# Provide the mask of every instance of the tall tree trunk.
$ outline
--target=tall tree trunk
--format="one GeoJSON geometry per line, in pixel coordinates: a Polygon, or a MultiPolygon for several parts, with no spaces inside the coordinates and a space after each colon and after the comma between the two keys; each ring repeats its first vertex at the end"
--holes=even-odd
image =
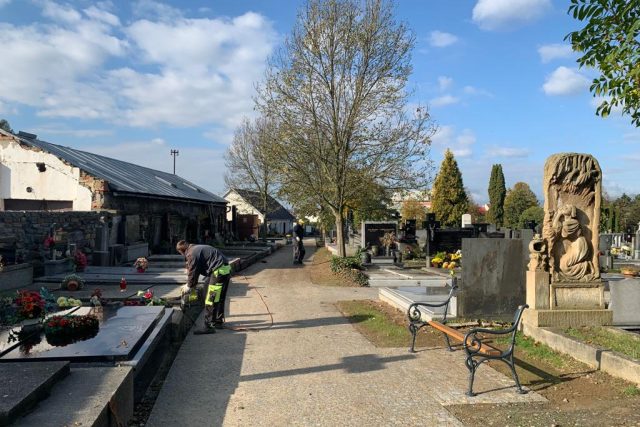
{"type": "Polygon", "coordinates": [[[341,210],[335,214],[336,236],[336,241],[338,252],[338,256],[342,257],[346,257],[346,250],[344,238],[344,234],[343,225],[344,221],[341,210]]]}

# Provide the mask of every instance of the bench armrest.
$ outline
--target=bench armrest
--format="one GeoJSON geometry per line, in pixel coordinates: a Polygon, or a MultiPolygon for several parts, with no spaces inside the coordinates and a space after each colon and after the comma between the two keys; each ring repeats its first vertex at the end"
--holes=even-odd
{"type": "Polygon", "coordinates": [[[512,334],[512,336],[509,348],[502,353],[504,354],[508,354],[512,352],[515,344],[515,336],[522,314],[525,309],[529,307],[526,303],[518,307],[515,314],[513,323],[511,327],[504,329],[472,328],[465,335],[463,345],[465,350],[468,354],[472,354],[480,352],[482,348],[482,342],[483,338],[479,337],[478,334],[493,335],[505,335],[512,334]]]}
{"type": "Polygon", "coordinates": [[[420,306],[434,308],[441,307],[445,307],[444,320],[446,320],[447,313],[449,304],[452,297],[454,295],[458,288],[457,284],[453,281],[450,291],[445,301],[438,303],[416,302],[412,303],[408,308],[407,315],[410,320],[416,322],[421,320],[420,306]]]}

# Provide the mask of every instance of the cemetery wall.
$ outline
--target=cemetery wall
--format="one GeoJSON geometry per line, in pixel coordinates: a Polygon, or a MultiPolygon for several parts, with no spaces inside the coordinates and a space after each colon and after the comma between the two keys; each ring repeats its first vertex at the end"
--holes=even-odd
{"type": "Polygon", "coordinates": [[[505,320],[510,320],[518,306],[525,303],[526,296],[525,275],[525,258],[528,253],[522,239],[504,239],[479,238],[475,239],[462,239],[463,264],[461,289],[458,298],[458,315],[462,317],[477,318],[501,318],[505,320]]]}
{"type": "Polygon", "coordinates": [[[96,212],[92,211],[74,212],[14,211],[2,211],[0,215],[0,241],[4,247],[5,252],[10,249],[15,250],[15,260],[34,263],[34,269],[38,271],[49,251],[44,245],[45,238],[49,235],[50,231],[55,230],[54,239],[90,247],[95,248],[96,228],[102,225],[99,218],[104,217],[104,221],[109,221],[111,216],[110,212],[96,212]]]}

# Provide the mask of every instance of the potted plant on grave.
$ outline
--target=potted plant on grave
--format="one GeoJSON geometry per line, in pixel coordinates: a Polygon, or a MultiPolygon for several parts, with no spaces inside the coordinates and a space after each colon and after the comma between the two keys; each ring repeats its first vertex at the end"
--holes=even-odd
{"type": "Polygon", "coordinates": [[[148,268],[148,260],[144,257],[140,257],[134,262],[133,266],[137,271],[139,273],[144,273],[148,268]]]}
{"type": "Polygon", "coordinates": [[[391,253],[391,247],[396,244],[397,239],[396,238],[395,233],[386,232],[380,239],[380,243],[385,247],[385,255],[390,257],[391,253]]]}
{"type": "Polygon", "coordinates": [[[66,275],[61,284],[60,289],[71,291],[76,291],[82,289],[84,286],[84,280],[79,276],[74,274],[66,275]]]}

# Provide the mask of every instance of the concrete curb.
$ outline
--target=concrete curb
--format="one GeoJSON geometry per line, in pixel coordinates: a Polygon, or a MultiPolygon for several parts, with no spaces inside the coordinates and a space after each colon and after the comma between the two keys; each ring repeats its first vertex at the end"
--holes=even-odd
{"type": "Polygon", "coordinates": [[[558,330],[550,328],[538,328],[525,325],[523,327],[523,333],[542,343],[546,344],[554,350],[564,353],[590,366],[614,376],[640,385],[640,360],[631,358],[608,349],[604,349],[585,343],[567,335],[558,330]]]}

